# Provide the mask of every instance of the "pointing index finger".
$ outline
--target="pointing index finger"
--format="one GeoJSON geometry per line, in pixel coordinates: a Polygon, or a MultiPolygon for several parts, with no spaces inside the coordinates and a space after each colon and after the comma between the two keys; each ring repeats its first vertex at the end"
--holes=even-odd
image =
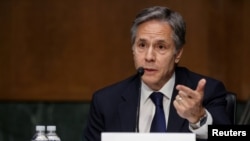
{"type": "Polygon", "coordinates": [[[200,93],[201,92],[203,92],[205,87],[206,81],[204,78],[202,79],[198,82],[197,88],[196,86],[196,91],[200,93]]]}
{"type": "Polygon", "coordinates": [[[195,90],[192,89],[184,85],[179,84],[179,85],[176,86],[176,89],[183,92],[181,93],[184,94],[188,97],[195,97],[195,95],[198,91],[198,93],[203,93],[205,87],[206,81],[205,79],[201,79],[198,83],[198,84],[195,90]]]}

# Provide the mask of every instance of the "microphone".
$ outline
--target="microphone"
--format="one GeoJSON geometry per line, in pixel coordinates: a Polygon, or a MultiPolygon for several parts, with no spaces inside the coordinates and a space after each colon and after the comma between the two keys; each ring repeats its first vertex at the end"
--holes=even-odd
{"type": "Polygon", "coordinates": [[[144,68],[143,67],[139,67],[137,70],[137,74],[141,77],[144,73],[144,68]]]}
{"type": "Polygon", "coordinates": [[[136,121],[136,126],[135,131],[139,133],[139,124],[140,110],[140,106],[141,92],[141,78],[144,73],[144,68],[143,67],[139,67],[137,70],[137,74],[140,78],[140,82],[138,92],[138,99],[137,106],[136,121]]]}

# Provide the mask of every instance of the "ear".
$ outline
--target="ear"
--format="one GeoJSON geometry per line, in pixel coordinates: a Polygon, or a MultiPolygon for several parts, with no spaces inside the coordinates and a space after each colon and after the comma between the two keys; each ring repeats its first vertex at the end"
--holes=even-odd
{"type": "Polygon", "coordinates": [[[177,51],[175,61],[176,64],[179,63],[180,60],[182,55],[183,49],[182,47],[181,49],[177,51]]]}

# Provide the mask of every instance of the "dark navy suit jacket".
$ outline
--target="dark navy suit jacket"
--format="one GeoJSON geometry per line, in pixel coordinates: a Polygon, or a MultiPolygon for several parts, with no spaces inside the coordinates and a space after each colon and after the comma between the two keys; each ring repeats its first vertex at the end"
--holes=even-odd
{"type": "MultiPolygon", "coordinates": [[[[136,124],[136,117],[138,101],[138,97],[140,84],[140,78],[137,74],[124,80],[94,92],[90,108],[90,111],[87,123],[87,126],[84,132],[84,136],[85,140],[90,141],[101,141],[101,132],[135,132],[136,124]]],[[[227,92],[223,83],[219,81],[209,77],[203,76],[199,74],[192,72],[187,69],[183,67],[176,67],[175,71],[176,77],[175,86],[178,84],[182,84],[187,86],[195,90],[198,82],[201,78],[206,78],[206,83],[203,104],[205,107],[211,114],[213,118],[213,124],[231,124],[229,117],[226,113],[225,108],[226,104],[225,97],[227,92]]],[[[171,101],[170,108],[169,119],[167,127],[167,132],[189,132],[189,122],[185,119],[181,118],[177,113],[173,105],[173,101],[178,92],[174,86],[174,89],[171,101]]]]}

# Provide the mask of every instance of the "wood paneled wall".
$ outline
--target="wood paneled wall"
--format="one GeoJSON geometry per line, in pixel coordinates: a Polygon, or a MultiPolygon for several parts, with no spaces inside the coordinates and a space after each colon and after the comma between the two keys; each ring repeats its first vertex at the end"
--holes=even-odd
{"type": "Polygon", "coordinates": [[[167,6],[180,12],[186,21],[187,25],[187,43],[184,50],[184,55],[181,61],[181,65],[184,65],[197,72],[222,80],[230,91],[236,92],[238,100],[247,100],[250,96],[250,65],[247,58],[250,53],[250,42],[249,38],[250,28],[250,0],[194,0],[190,1],[182,0],[137,0],[111,0],[107,1],[95,0],[89,1],[77,0],[73,1],[63,0],[2,0],[0,3],[0,100],[29,101],[37,100],[54,101],[89,101],[94,91],[100,88],[125,78],[135,72],[133,63],[130,39],[130,26],[137,12],[143,8],[155,5],[160,5],[167,6]]]}

